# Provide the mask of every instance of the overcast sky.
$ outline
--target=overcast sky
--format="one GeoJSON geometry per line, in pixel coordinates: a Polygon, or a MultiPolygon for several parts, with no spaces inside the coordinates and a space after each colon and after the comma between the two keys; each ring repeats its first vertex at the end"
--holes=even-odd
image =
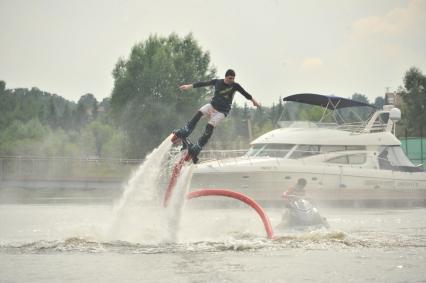
{"type": "MultiPolygon", "coordinates": [[[[92,92],[99,101],[111,94],[113,79],[111,73],[119,57],[127,58],[133,45],[146,39],[152,34],[167,36],[173,32],[183,36],[191,32],[204,50],[210,51],[212,62],[221,78],[227,68],[234,68],[237,74],[236,80],[250,93],[265,105],[271,105],[281,97],[302,92],[311,92],[349,97],[355,92],[367,95],[372,102],[378,96],[383,96],[387,87],[392,91],[401,86],[404,73],[412,66],[417,66],[426,74],[426,0],[308,0],[290,1],[274,0],[234,1],[230,0],[126,1],[85,0],[80,1],[34,0],[30,1],[14,0],[0,0],[0,80],[5,80],[8,88],[24,87],[29,88],[34,86],[74,101],[84,94],[92,92]]],[[[244,97],[238,96],[237,103],[244,104],[244,97]]]]}

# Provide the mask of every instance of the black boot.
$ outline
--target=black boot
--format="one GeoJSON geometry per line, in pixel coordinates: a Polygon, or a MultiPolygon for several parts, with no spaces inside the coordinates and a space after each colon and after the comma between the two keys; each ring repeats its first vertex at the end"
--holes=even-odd
{"type": "Polygon", "coordinates": [[[174,131],[173,132],[176,136],[182,139],[188,137],[192,132],[198,122],[203,115],[202,112],[198,111],[194,116],[184,127],[174,131]]]}
{"type": "Polygon", "coordinates": [[[198,143],[193,145],[188,149],[190,154],[190,155],[194,158],[192,159],[197,158],[197,157],[202,149],[202,148],[198,143]]]}
{"type": "Polygon", "coordinates": [[[178,138],[183,139],[189,136],[190,132],[190,131],[187,126],[185,126],[179,129],[174,130],[173,132],[178,138]]]}
{"type": "Polygon", "coordinates": [[[207,143],[211,136],[213,132],[214,127],[210,124],[207,124],[204,132],[202,136],[199,138],[198,142],[191,147],[190,150],[191,155],[195,156],[199,156],[198,155],[202,149],[207,143]]]}
{"type": "Polygon", "coordinates": [[[202,136],[199,138],[198,143],[198,144],[201,148],[205,146],[212,135],[214,128],[214,126],[210,124],[207,124],[204,132],[202,136]]]}
{"type": "Polygon", "coordinates": [[[200,137],[197,143],[193,145],[188,149],[190,154],[192,158],[194,163],[197,163],[198,161],[198,156],[204,145],[207,144],[207,143],[213,132],[214,126],[210,125],[212,124],[207,124],[205,130],[204,134],[200,137]]]}

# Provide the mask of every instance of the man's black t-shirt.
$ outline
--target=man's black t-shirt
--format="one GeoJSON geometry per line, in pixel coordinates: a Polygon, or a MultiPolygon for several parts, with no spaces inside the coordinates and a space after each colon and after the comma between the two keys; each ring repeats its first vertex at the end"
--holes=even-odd
{"type": "Polygon", "coordinates": [[[242,88],[240,84],[234,82],[230,85],[225,84],[224,79],[212,79],[214,80],[203,82],[198,82],[193,84],[193,87],[196,88],[206,86],[214,85],[214,95],[211,101],[211,105],[218,111],[227,115],[231,108],[234,95],[236,91],[240,92],[243,96],[250,100],[252,99],[252,96],[242,88]]]}

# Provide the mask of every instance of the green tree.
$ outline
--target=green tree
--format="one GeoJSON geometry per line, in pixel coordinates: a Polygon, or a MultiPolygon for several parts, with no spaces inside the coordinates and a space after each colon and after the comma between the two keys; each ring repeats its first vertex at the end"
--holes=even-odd
{"type": "Polygon", "coordinates": [[[150,36],[147,40],[135,45],[132,49],[129,59],[119,59],[113,71],[114,85],[111,100],[112,111],[115,118],[128,137],[129,143],[127,156],[138,157],[143,156],[169,134],[173,128],[180,126],[193,115],[196,110],[205,99],[210,90],[203,88],[180,93],[178,86],[184,83],[211,79],[215,73],[214,69],[210,65],[210,58],[209,53],[203,51],[191,34],[181,38],[174,33],[167,37],[150,36]]]}
{"type": "Polygon", "coordinates": [[[6,89],[6,85],[5,81],[1,80],[0,81],[0,95],[4,94],[6,89]]]}
{"type": "MultiPolygon", "coordinates": [[[[339,123],[352,122],[359,122],[364,121],[368,119],[373,110],[372,111],[371,107],[365,106],[359,106],[355,107],[352,107],[342,108],[338,110],[338,116],[337,114],[336,119],[339,123]]],[[[368,104],[370,103],[368,97],[365,95],[357,93],[356,93],[352,95],[351,99],[358,102],[362,102],[368,104]]]]}
{"type": "Polygon", "coordinates": [[[271,118],[273,125],[276,125],[279,120],[280,120],[282,113],[284,109],[283,101],[281,96],[280,95],[278,102],[278,104],[273,104],[272,108],[270,110],[271,114],[271,118]]]}
{"type": "Polygon", "coordinates": [[[25,123],[19,120],[15,120],[6,128],[0,132],[0,154],[5,155],[33,155],[39,153],[40,144],[43,140],[44,137],[49,131],[48,127],[44,127],[37,118],[35,118],[25,123]]]}
{"type": "Polygon", "coordinates": [[[126,141],[125,140],[125,135],[121,132],[116,129],[112,128],[113,130],[111,138],[104,144],[103,143],[101,154],[102,157],[117,158],[122,158],[123,156],[123,152],[125,152],[125,149],[124,149],[126,141]]]}
{"type": "Polygon", "coordinates": [[[97,116],[97,109],[98,103],[96,99],[93,94],[88,93],[80,97],[80,98],[77,104],[77,109],[75,114],[75,118],[78,130],[82,128],[91,121],[93,121],[97,116]]]}
{"type": "Polygon", "coordinates": [[[368,105],[369,101],[369,100],[367,96],[362,94],[356,93],[352,95],[352,100],[354,100],[360,102],[367,103],[368,105]]]}
{"type": "MultiPolygon", "coordinates": [[[[303,105],[300,112],[299,117],[300,120],[304,121],[304,120],[316,122],[320,121],[323,115],[324,111],[324,109],[318,106],[307,105],[303,105]]],[[[321,121],[324,122],[329,122],[329,120],[325,121],[321,121]]]]}
{"type": "Polygon", "coordinates": [[[109,142],[113,135],[113,129],[108,125],[103,124],[98,121],[94,121],[88,125],[88,131],[90,131],[94,138],[94,143],[96,151],[96,155],[99,157],[102,157],[102,150],[103,146],[109,142]]]}
{"type": "Polygon", "coordinates": [[[56,129],[58,125],[58,116],[54,101],[52,97],[49,101],[47,112],[47,122],[49,126],[53,129],[56,129]]]}
{"type": "Polygon", "coordinates": [[[376,98],[374,103],[374,107],[375,106],[380,109],[382,109],[385,103],[385,99],[383,97],[379,96],[377,97],[376,98]]]}
{"type": "Polygon", "coordinates": [[[407,127],[409,131],[415,135],[420,135],[421,130],[424,135],[424,126],[426,123],[426,116],[425,112],[426,108],[426,78],[420,70],[416,67],[412,67],[405,73],[404,80],[404,86],[405,90],[402,91],[401,94],[405,104],[404,123],[407,127]]]}
{"type": "Polygon", "coordinates": [[[69,104],[66,104],[64,108],[64,111],[61,117],[60,118],[60,127],[66,131],[70,130],[74,127],[73,126],[72,112],[71,112],[69,104]]]}

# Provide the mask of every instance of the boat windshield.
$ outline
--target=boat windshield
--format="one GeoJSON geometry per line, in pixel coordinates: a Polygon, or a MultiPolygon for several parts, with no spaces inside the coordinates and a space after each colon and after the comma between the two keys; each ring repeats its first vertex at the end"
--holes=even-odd
{"type": "Polygon", "coordinates": [[[294,146],[294,144],[254,144],[249,150],[246,155],[246,156],[253,157],[255,156],[260,157],[260,156],[264,157],[268,156],[269,157],[273,157],[284,158],[287,154],[294,146]]]}

